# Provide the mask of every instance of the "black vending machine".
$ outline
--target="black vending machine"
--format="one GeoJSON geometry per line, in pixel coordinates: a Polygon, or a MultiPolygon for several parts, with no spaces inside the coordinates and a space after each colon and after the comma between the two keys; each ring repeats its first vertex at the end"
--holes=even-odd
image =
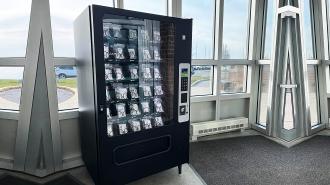
{"type": "Polygon", "coordinates": [[[76,54],[78,75],[80,127],[83,159],[92,177],[97,185],[121,185],[158,172],[177,166],[180,174],[182,164],[189,162],[190,87],[191,42],[192,32],[192,20],[176,18],[93,5],[87,8],[75,21],[74,25],[76,54]]]}

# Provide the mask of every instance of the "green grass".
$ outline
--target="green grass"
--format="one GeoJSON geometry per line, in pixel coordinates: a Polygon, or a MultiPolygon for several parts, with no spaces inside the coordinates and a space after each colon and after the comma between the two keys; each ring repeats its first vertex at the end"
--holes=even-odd
{"type": "Polygon", "coordinates": [[[14,87],[21,86],[21,81],[17,80],[0,80],[0,88],[9,87],[14,87]]]}
{"type": "Polygon", "coordinates": [[[77,82],[76,78],[69,78],[67,79],[57,79],[57,86],[60,87],[66,87],[73,88],[77,88],[77,82]]]}

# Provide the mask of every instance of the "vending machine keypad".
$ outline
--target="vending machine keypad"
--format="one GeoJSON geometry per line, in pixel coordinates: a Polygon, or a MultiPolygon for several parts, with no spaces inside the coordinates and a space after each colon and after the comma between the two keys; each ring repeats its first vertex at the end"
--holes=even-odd
{"type": "Polygon", "coordinates": [[[179,93],[178,91],[179,96],[178,117],[178,122],[185,122],[189,121],[190,117],[190,92],[190,64],[188,63],[181,63],[179,66],[179,93]]]}

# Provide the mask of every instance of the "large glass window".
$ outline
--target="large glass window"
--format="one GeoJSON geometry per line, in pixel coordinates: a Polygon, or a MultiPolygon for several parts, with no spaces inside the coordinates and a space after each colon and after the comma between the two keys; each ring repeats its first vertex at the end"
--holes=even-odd
{"type": "Polygon", "coordinates": [[[19,110],[20,101],[21,93],[22,82],[24,67],[0,67],[0,72],[1,70],[0,77],[0,109],[9,110],[19,110]]]}
{"type": "Polygon", "coordinates": [[[249,4],[249,0],[225,0],[224,3],[223,28],[222,59],[247,59],[247,52],[248,51],[247,44],[248,38],[249,4]]]}
{"type": "Polygon", "coordinates": [[[267,116],[268,97],[269,84],[269,80],[270,66],[268,65],[263,65],[261,68],[261,77],[259,86],[259,90],[258,109],[259,112],[258,117],[258,123],[264,126],[266,126],[267,116]]]}
{"type": "Polygon", "coordinates": [[[224,94],[233,93],[246,93],[246,89],[247,83],[246,78],[247,80],[247,66],[243,65],[225,65],[220,67],[220,93],[224,94]]]}
{"type": "Polygon", "coordinates": [[[31,5],[32,0],[14,0],[10,1],[1,1],[0,12],[0,57],[24,57],[26,52],[27,40],[29,24],[31,5]]]}
{"type": "Polygon", "coordinates": [[[163,15],[167,15],[167,0],[128,0],[124,0],[124,8],[127,9],[137,11],[145,12],[150,13],[163,15]]]}
{"type": "Polygon", "coordinates": [[[267,2],[267,6],[265,14],[265,18],[266,20],[264,29],[265,31],[264,35],[263,54],[262,58],[265,59],[271,59],[271,56],[273,48],[273,39],[275,26],[274,21],[276,10],[276,1],[268,0],[267,2]]]}
{"type": "Polygon", "coordinates": [[[209,95],[213,94],[213,66],[209,66],[205,65],[206,66],[200,65],[198,66],[192,66],[192,70],[191,71],[192,75],[191,86],[191,94],[192,96],[205,95],[209,95]]]}
{"type": "Polygon", "coordinates": [[[88,5],[92,4],[96,4],[113,7],[113,0],[68,0],[70,1],[64,0],[50,0],[50,10],[51,16],[54,52],[55,57],[75,57],[74,48],[73,22],[78,16],[88,5]]]}
{"type": "Polygon", "coordinates": [[[318,124],[319,122],[319,109],[318,92],[318,88],[317,81],[318,83],[317,76],[317,66],[309,65],[307,69],[308,71],[308,80],[309,92],[310,110],[311,122],[311,126],[314,126],[318,124]]]}
{"type": "Polygon", "coordinates": [[[213,38],[214,24],[214,7],[215,5],[214,0],[202,0],[204,1],[196,0],[182,0],[182,16],[186,18],[193,18],[193,26],[192,49],[192,59],[213,59],[214,36],[213,38]]]}
{"type": "Polygon", "coordinates": [[[312,19],[311,8],[310,0],[304,0],[304,14],[303,12],[304,20],[304,27],[303,32],[304,30],[304,35],[305,51],[307,59],[315,59],[314,44],[313,34],[314,26],[312,23],[312,19]]]}
{"type": "Polygon", "coordinates": [[[55,66],[55,71],[57,82],[57,90],[58,102],[59,110],[66,110],[78,108],[78,101],[77,80],[77,72],[75,67],[71,66],[57,66],[56,68],[55,66]]]}

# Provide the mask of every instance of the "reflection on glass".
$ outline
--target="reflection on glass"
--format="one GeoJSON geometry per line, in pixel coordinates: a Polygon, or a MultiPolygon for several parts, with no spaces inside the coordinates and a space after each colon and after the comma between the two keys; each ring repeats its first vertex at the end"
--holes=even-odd
{"type": "Polygon", "coordinates": [[[307,59],[315,59],[314,50],[314,46],[313,48],[314,41],[312,33],[313,27],[311,17],[311,9],[310,0],[304,0],[304,13],[303,11],[304,19],[304,25],[303,23],[304,29],[304,34],[305,50],[307,59]]]}
{"type": "Polygon", "coordinates": [[[294,124],[293,105],[293,99],[291,89],[287,89],[285,95],[284,113],[283,124],[283,128],[287,130],[290,130],[294,128],[294,124]]]}
{"type": "Polygon", "coordinates": [[[150,13],[163,15],[167,15],[167,1],[165,0],[151,0],[153,1],[147,0],[124,0],[124,8],[127,9],[137,11],[150,13]]]}
{"type": "Polygon", "coordinates": [[[28,32],[30,15],[31,5],[32,0],[22,0],[8,1],[2,0],[0,8],[0,57],[23,57],[25,56],[27,41],[28,32]]]}
{"type": "Polygon", "coordinates": [[[192,59],[213,59],[213,35],[214,23],[213,19],[214,15],[214,0],[202,0],[204,1],[196,0],[182,0],[182,16],[186,18],[193,18],[193,26],[192,49],[192,59]]]}
{"type": "Polygon", "coordinates": [[[272,50],[273,42],[273,36],[275,23],[274,25],[274,18],[276,10],[275,7],[276,9],[275,2],[277,1],[268,0],[267,3],[267,12],[265,16],[266,16],[265,33],[264,48],[263,55],[263,59],[271,59],[272,50]]]}
{"type": "Polygon", "coordinates": [[[192,96],[203,95],[209,95],[213,93],[212,91],[213,89],[213,66],[192,66],[191,75],[192,73],[191,88],[191,94],[192,96]]]}
{"type": "Polygon", "coordinates": [[[57,88],[58,104],[59,110],[67,110],[74,109],[78,108],[78,101],[77,80],[77,72],[75,67],[71,66],[57,66],[56,68],[55,66],[55,71],[57,82],[57,88]]]}
{"type": "MultiPolygon", "coordinates": [[[[283,115],[283,128],[287,130],[290,130],[294,128],[294,119],[293,102],[292,89],[290,88],[286,88],[285,91],[283,115]]],[[[286,83],[287,85],[292,84],[291,73],[290,69],[290,65],[288,65],[286,80],[286,83]]]]}
{"type": "Polygon", "coordinates": [[[20,100],[21,95],[22,79],[23,75],[24,67],[0,67],[0,72],[1,70],[0,77],[0,109],[11,110],[19,110],[20,100]]]}
{"type": "Polygon", "coordinates": [[[267,112],[268,96],[269,82],[269,78],[270,66],[268,65],[263,65],[263,66],[261,69],[261,78],[259,88],[260,88],[259,93],[258,109],[259,111],[258,123],[264,126],[266,126],[267,112]]]}
{"type": "Polygon", "coordinates": [[[222,65],[220,69],[220,93],[245,93],[246,91],[246,84],[247,70],[247,66],[243,65],[222,65]]]}
{"type": "Polygon", "coordinates": [[[106,6],[113,7],[113,1],[109,0],[69,0],[71,1],[63,0],[50,0],[50,9],[52,29],[52,33],[54,48],[54,57],[75,57],[74,48],[73,25],[74,21],[77,17],[88,5],[93,4],[101,5],[106,6]]]}
{"type": "Polygon", "coordinates": [[[317,73],[317,69],[315,66],[309,65],[307,69],[308,69],[308,78],[309,94],[310,108],[311,122],[311,126],[314,126],[318,124],[319,122],[318,106],[319,107],[317,92],[318,92],[317,88],[318,88],[316,77],[317,73]]]}
{"type": "Polygon", "coordinates": [[[247,59],[247,44],[248,28],[249,6],[249,0],[224,0],[224,9],[223,32],[222,55],[222,59],[247,59]]]}

